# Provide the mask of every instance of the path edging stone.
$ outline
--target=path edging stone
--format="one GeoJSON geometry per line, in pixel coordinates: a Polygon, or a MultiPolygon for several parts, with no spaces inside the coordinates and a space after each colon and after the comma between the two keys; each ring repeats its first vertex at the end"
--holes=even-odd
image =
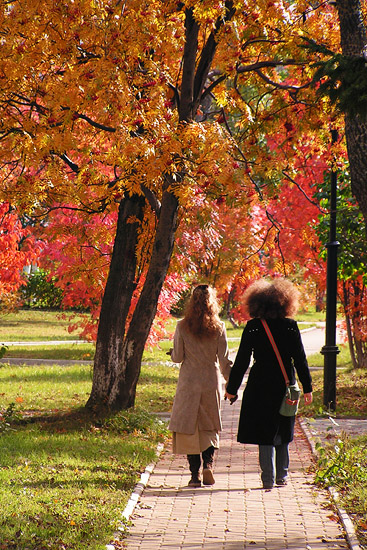
{"type": "MultiPolygon", "coordinates": [[[[118,532],[114,535],[118,536],[126,531],[126,524],[130,519],[133,513],[141,495],[146,487],[150,477],[164,449],[164,444],[160,443],[156,449],[156,460],[147,465],[144,471],[141,475],[139,482],[135,486],[133,491],[126,505],[121,517],[122,522],[120,527],[118,528],[118,532]]],[[[106,550],[115,550],[115,546],[112,544],[106,544],[106,550]]]]}

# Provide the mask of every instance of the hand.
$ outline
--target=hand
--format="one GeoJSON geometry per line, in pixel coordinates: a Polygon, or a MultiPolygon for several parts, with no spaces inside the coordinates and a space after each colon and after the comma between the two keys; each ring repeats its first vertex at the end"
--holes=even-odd
{"type": "Polygon", "coordinates": [[[312,392],[308,393],[305,393],[304,396],[304,401],[306,405],[307,405],[311,404],[313,400],[313,396],[312,392]]]}
{"type": "Polygon", "coordinates": [[[237,400],[238,396],[239,395],[228,394],[230,393],[225,392],[225,397],[224,395],[225,400],[229,400],[231,405],[237,400]]]}

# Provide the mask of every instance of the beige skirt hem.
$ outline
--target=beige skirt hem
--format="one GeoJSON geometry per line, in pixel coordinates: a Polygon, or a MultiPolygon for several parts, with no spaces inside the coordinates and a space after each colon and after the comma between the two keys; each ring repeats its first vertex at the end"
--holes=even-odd
{"type": "Polygon", "coordinates": [[[217,449],[219,446],[219,433],[215,430],[207,431],[199,430],[197,426],[194,434],[186,434],[178,432],[172,432],[172,452],[175,454],[199,454],[206,450],[208,447],[212,446],[217,449]]]}

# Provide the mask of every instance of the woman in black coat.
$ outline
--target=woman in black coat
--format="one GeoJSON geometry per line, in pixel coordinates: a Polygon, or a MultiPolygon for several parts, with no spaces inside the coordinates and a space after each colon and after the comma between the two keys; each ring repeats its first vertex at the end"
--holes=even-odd
{"type": "Polygon", "coordinates": [[[292,283],[284,279],[278,279],[271,283],[261,280],[256,282],[247,289],[244,296],[245,304],[251,319],[246,325],[242,335],[239,349],[227,384],[225,397],[231,400],[235,397],[250,363],[251,355],[254,360],[243,395],[237,439],[240,443],[259,444],[259,459],[262,481],[264,489],[271,489],[274,483],[285,486],[288,472],[289,460],[288,445],[293,440],[295,417],[280,416],[279,409],[286,390],[285,380],[275,353],[263,326],[261,319],[266,320],[282,358],[290,383],[295,383],[295,370],[303,389],[305,404],[312,403],[312,382],[299,330],[296,321],[288,317],[296,312],[298,304],[298,292],[292,283]]]}

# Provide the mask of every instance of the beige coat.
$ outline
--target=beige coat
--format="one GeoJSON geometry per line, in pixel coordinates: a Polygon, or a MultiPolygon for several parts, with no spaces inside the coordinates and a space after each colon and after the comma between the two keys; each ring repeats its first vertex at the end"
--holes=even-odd
{"type": "Polygon", "coordinates": [[[220,406],[222,389],[221,373],[226,381],[228,380],[232,363],[229,359],[229,353],[224,322],[218,336],[211,338],[196,338],[183,326],[183,321],[179,321],[176,327],[173,350],[171,356],[173,362],[181,363],[179,378],[171,415],[169,427],[171,431],[189,434],[193,434],[197,425],[200,430],[221,430],[220,406]]]}

